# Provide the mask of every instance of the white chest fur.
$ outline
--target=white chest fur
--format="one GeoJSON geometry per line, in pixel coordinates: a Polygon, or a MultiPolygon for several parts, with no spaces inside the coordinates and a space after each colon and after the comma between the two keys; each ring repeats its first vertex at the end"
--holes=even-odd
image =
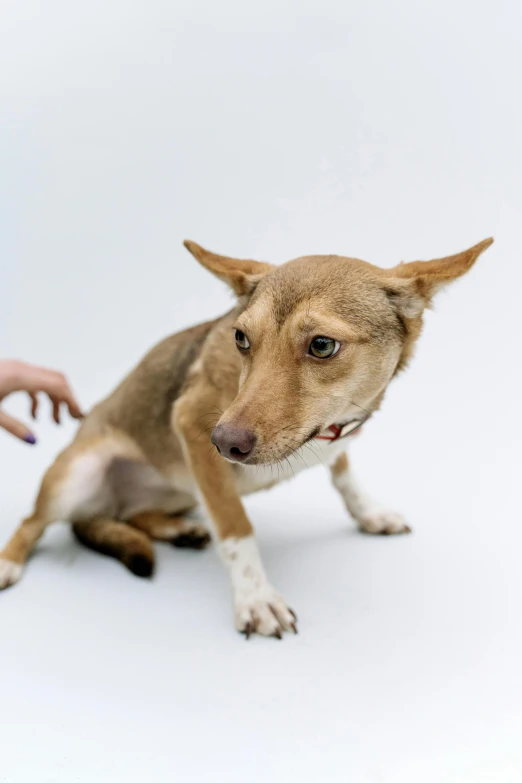
{"type": "Polygon", "coordinates": [[[284,459],[279,464],[252,466],[237,466],[237,487],[240,495],[248,494],[267,488],[294,477],[300,472],[308,468],[321,464],[327,467],[333,463],[339,454],[346,450],[348,437],[334,441],[314,440],[302,447],[294,454],[284,459]]]}

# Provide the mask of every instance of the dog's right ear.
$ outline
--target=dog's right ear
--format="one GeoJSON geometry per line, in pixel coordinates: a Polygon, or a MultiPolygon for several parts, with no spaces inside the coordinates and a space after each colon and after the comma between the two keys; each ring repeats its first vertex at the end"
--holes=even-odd
{"type": "Polygon", "coordinates": [[[185,240],[184,245],[202,265],[220,279],[226,282],[238,296],[247,296],[252,294],[259,280],[274,268],[271,264],[247,260],[235,259],[218,255],[206,250],[190,240],[185,240]]]}

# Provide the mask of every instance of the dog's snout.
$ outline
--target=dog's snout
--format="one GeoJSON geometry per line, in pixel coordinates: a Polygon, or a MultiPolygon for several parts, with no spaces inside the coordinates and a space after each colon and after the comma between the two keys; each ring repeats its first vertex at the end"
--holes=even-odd
{"type": "Polygon", "coordinates": [[[226,457],[231,460],[241,462],[245,461],[251,453],[256,443],[257,438],[253,433],[243,428],[226,424],[218,424],[212,433],[211,440],[222,456],[226,457]]]}

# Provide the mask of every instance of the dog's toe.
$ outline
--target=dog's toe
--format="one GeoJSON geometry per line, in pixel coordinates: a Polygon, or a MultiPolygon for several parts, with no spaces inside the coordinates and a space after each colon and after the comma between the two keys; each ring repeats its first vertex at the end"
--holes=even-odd
{"type": "Polygon", "coordinates": [[[188,548],[200,550],[206,547],[211,542],[211,537],[207,530],[202,525],[188,521],[184,521],[175,535],[171,539],[172,545],[178,548],[188,548]]]}
{"type": "Polygon", "coordinates": [[[4,589],[18,582],[23,572],[23,566],[12,561],[0,557],[0,589],[4,589]]]}
{"type": "Polygon", "coordinates": [[[244,634],[247,639],[254,633],[282,640],[284,631],[291,631],[297,635],[296,617],[293,611],[289,608],[284,600],[273,588],[266,586],[258,591],[251,591],[246,595],[236,598],[235,605],[235,623],[237,630],[244,634]]]}
{"type": "Polygon", "coordinates": [[[410,533],[411,529],[406,523],[402,516],[394,512],[384,510],[370,513],[358,520],[359,529],[363,532],[376,535],[393,535],[397,534],[410,533]]]}

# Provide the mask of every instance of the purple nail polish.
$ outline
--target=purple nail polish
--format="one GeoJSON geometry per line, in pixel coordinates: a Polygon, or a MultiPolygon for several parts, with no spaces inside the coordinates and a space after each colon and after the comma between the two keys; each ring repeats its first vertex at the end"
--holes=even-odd
{"type": "Polygon", "coordinates": [[[28,434],[24,437],[24,441],[32,445],[36,444],[36,439],[33,434],[28,434]]]}

